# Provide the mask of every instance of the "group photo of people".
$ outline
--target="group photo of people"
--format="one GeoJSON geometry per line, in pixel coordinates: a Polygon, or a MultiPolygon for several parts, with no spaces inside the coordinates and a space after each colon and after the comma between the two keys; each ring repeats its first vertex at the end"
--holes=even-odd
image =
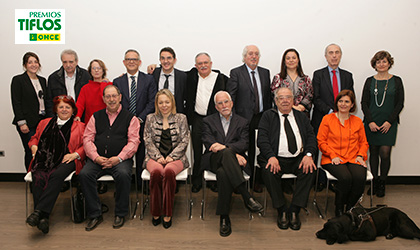
{"type": "Polygon", "coordinates": [[[324,183],[326,170],[338,180],[335,186],[335,216],[341,216],[355,206],[364,193],[367,171],[373,174],[373,186],[366,193],[385,197],[387,175],[390,168],[390,154],[396,140],[400,113],[404,106],[404,89],[401,77],[388,73],[395,61],[389,52],[382,50],[375,53],[370,63],[376,74],[367,78],[360,100],[356,99],[352,73],[339,67],[342,55],[342,47],[333,43],[325,47],[326,67],[314,72],[313,79],[304,74],[299,52],[295,48],[286,49],[282,57],[280,72],[272,77],[268,69],[259,66],[260,50],[256,45],[245,45],[242,55],[244,64],[231,70],[229,77],[213,68],[210,54],[202,51],[196,55],[194,67],[188,71],[175,69],[176,53],[171,47],[163,47],[159,53],[159,65],[149,64],[146,72],[138,71],[142,62],[140,52],[129,48],[124,55],[123,63],[127,71],[111,81],[107,77],[107,68],[101,59],[93,59],[86,70],[78,66],[78,55],[74,50],[65,49],[60,56],[63,65],[46,79],[38,74],[41,66],[40,56],[33,52],[26,52],[22,59],[23,73],[13,77],[11,85],[12,105],[15,116],[13,122],[22,141],[26,170],[32,173],[34,210],[26,219],[26,224],[37,228],[45,234],[49,233],[49,217],[67,176],[75,170],[75,181],[79,182],[84,196],[87,220],[85,231],[94,230],[103,220],[102,204],[98,195],[101,189],[96,179],[104,175],[111,175],[115,181],[115,212],[113,229],[121,228],[129,216],[129,199],[133,175],[141,183],[141,175],[145,168],[150,174],[149,186],[141,191],[150,193],[150,210],[154,227],[162,224],[167,230],[172,224],[172,213],[177,186],[176,175],[192,164],[191,192],[198,193],[203,187],[203,171],[210,171],[216,175],[216,181],[211,188],[218,196],[216,214],[220,216],[220,236],[227,237],[233,232],[229,215],[232,193],[240,193],[245,206],[251,213],[261,213],[266,209],[252,194],[262,192],[262,187],[266,188],[271,198],[273,208],[278,211],[277,226],[283,230],[301,230],[300,210],[306,209],[315,175],[319,183],[324,183]],[[285,173],[297,176],[292,199],[289,204],[283,195],[287,188],[282,178],[285,173]],[[353,114],[358,102],[364,114],[363,120],[353,114]],[[186,152],[189,142],[193,151],[191,159],[186,152]],[[253,180],[250,184],[245,178],[244,173],[253,180]],[[131,173],[135,161],[136,175],[131,173]],[[322,157],[318,166],[318,151],[322,157]],[[256,156],[256,146],[261,153],[256,156]]]}

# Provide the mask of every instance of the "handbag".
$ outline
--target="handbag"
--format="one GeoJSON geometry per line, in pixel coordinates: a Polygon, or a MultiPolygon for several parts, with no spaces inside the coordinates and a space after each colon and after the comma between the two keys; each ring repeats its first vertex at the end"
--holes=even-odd
{"type": "Polygon", "coordinates": [[[73,200],[73,214],[74,218],[73,222],[76,223],[80,223],[84,221],[85,221],[86,217],[85,206],[85,198],[81,189],[79,185],[76,192],[76,194],[74,194],[72,198],[73,200]]]}

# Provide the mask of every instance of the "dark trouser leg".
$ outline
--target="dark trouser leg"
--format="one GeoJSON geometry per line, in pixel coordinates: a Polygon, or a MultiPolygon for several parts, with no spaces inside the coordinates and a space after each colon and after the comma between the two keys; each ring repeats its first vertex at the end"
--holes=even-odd
{"type": "Polygon", "coordinates": [[[24,150],[24,162],[26,170],[27,171],[28,171],[30,163],[32,159],[32,153],[28,145],[29,142],[31,138],[35,133],[36,131],[36,127],[34,128],[29,128],[30,131],[27,133],[22,133],[18,125],[16,128],[20,137],[24,150]]]}
{"type": "Polygon", "coordinates": [[[101,175],[105,174],[105,172],[100,165],[96,164],[92,160],[88,158],[85,165],[78,176],[81,184],[83,193],[85,197],[86,210],[88,218],[94,218],[99,216],[102,214],[101,209],[101,203],[97,191],[97,180],[101,175]]]}
{"type": "MultiPolygon", "coordinates": [[[[251,166],[252,174],[254,174],[254,168],[256,168],[255,174],[256,174],[255,178],[255,182],[257,183],[261,183],[262,182],[261,173],[261,169],[256,167],[254,164],[254,160],[256,156],[255,153],[255,146],[256,148],[255,142],[256,138],[255,137],[255,129],[258,129],[258,127],[262,114],[263,113],[260,113],[253,116],[249,124],[249,142],[248,157],[249,165],[251,166]]],[[[251,181],[253,179],[252,175],[251,177],[251,181]]]]}
{"type": "Polygon", "coordinates": [[[43,180],[38,178],[36,174],[33,174],[34,188],[33,187],[34,202],[34,206],[35,210],[39,210],[45,213],[50,214],[58,197],[65,178],[73,171],[75,170],[75,165],[74,161],[68,164],[61,163],[51,174],[47,181],[43,180]]]}
{"type": "Polygon", "coordinates": [[[350,172],[352,176],[352,188],[349,195],[347,203],[347,209],[349,209],[355,205],[362,195],[364,191],[366,180],[367,169],[364,167],[360,165],[356,164],[348,163],[348,169],[350,172]]]}
{"type": "Polygon", "coordinates": [[[302,157],[301,156],[296,158],[295,162],[292,164],[293,168],[294,169],[288,170],[290,171],[297,176],[296,185],[293,195],[292,201],[291,204],[300,208],[304,208],[307,206],[309,194],[312,186],[313,181],[314,173],[303,173],[302,168],[299,169],[299,165],[302,159],[302,157]]]}
{"type": "Polygon", "coordinates": [[[150,185],[149,183],[150,189],[150,198],[151,202],[150,207],[152,216],[161,216],[162,208],[162,173],[160,169],[154,169],[154,170],[150,172],[150,185]]]}
{"type": "Polygon", "coordinates": [[[111,172],[113,177],[115,181],[116,194],[115,199],[115,215],[121,217],[127,216],[129,209],[129,203],[131,183],[132,169],[133,162],[131,158],[122,162],[111,168],[111,172]]]}
{"type": "Polygon", "coordinates": [[[261,168],[262,172],[262,178],[267,189],[270,195],[272,200],[273,206],[276,209],[283,207],[286,203],[281,184],[281,177],[282,173],[275,174],[271,173],[269,167],[267,170],[265,167],[261,168]]]}
{"type": "Polygon", "coordinates": [[[229,178],[225,172],[224,168],[218,168],[216,172],[217,179],[218,193],[218,200],[216,214],[219,215],[229,215],[230,208],[231,202],[231,198],[233,190],[233,188],[229,180],[229,178]]]}
{"type": "Polygon", "coordinates": [[[201,159],[203,150],[202,135],[203,118],[197,114],[193,113],[192,125],[192,129],[191,133],[193,150],[194,154],[194,163],[192,175],[192,184],[197,186],[201,186],[202,184],[202,178],[201,159]]]}

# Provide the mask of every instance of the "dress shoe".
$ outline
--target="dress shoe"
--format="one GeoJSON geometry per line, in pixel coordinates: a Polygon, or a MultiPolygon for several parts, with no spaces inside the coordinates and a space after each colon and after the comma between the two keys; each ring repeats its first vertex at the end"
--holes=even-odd
{"type": "Polygon", "coordinates": [[[220,236],[225,237],[229,236],[230,235],[232,231],[231,229],[231,225],[229,217],[221,219],[220,222],[220,236]]]}
{"type": "Polygon", "coordinates": [[[155,226],[159,225],[161,222],[161,217],[160,217],[156,219],[153,217],[152,218],[152,224],[155,226]]]}
{"type": "Polygon", "coordinates": [[[245,207],[251,212],[262,212],[264,209],[262,205],[257,201],[253,198],[251,196],[245,203],[245,207]]]}
{"type": "Polygon", "coordinates": [[[300,230],[301,224],[300,217],[299,219],[299,214],[295,212],[292,212],[290,216],[290,228],[293,230],[300,230]]]}
{"type": "Polygon", "coordinates": [[[162,223],[162,224],[165,229],[169,229],[167,228],[171,227],[172,223],[172,216],[169,221],[166,222],[163,218],[162,223]]]}
{"type": "Polygon", "coordinates": [[[102,194],[106,193],[108,188],[107,189],[107,184],[106,184],[102,182],[98,182],[97,191],[98,189],[98,194],[102,194]]]}
{"type": "Polygon", "coordinates": [[[255,183],[254,186],[253,191],[257,193],[262,193],[263,191],[262,185],[258,183],[255,183]]]}
{"type": "Polygon", "coordinates": [[[89,219],[87,224],[85,228],[86,231],[91,231],[96,228],[99,224],[103,222],[103,218],[101,214],[100,216],[90,219],[89,219]]]}
{"type": "Polygon", "coordinates": [[[37,226],[39,230],[43,232],[45,234],[47,234],[49,231],[49,219],[47,218],[42,218],[39,222],[38,226],[37,226]]]}
{"type": "Polygon", "coordinates": [[[40,219],[41,211],[37,210],[35,210],[31,215],[27,217],[26,222],[28,224],[33,227],[38,226],[40,219]]]}
{"type": "Polygon", "coordinates": [[[125,221],[125,217],[115,216],[113,226],[114,229],[118,229],[122,227],[123,226],[125,221]]]}
{"type": "Polygon", "coordinates": [[[201,190],[202,186],[200,185],[193,185],[192,187],[192,191],[193,193],[197,193],[201,190]]]}
{"type": "Polygon", "coordinates": [[[277,220],[277,224],[280,229],[285,230],[289,228],[289,218],[286,212],[282,212],[278,217],[277,220]]]}

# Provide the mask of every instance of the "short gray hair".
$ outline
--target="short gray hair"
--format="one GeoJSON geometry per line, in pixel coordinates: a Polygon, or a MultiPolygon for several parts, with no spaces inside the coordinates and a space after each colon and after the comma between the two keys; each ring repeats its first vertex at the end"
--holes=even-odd
{"type": "Polygon", "coordinates": [[[211,62],[211,58],[209,54],[205,52],[201,52],[197,54],[195,58],[195,62],[199,56],[204,55],[208,57],[211,62]]]}
{"type": "Polygon", "coordinates": [[[274,93],[274,97],[277,98],[277,93],[281,90],[285,89],[289,90],[292,94],[293,97],[293,93],[291,89],[287,87],[281,87],[276,89],[275,89],[274,93]]]}
{"type": "Polygon", "coordinates": [[[325,55],[327,55],[327,51],[329,47],[334,45],[338,47],[342,55],[342,50],[340,46],[334,43],[329,44],[327,47],[326,45],[325,51],[325,55]]]}
{"type": "Polygon", "coordinates": [[[67,50],[63,50],[60,56],[60,60],[62,60],[63,55],[66,54],[73,55],[75,57],[75,61],[78,62],[78,56],[76,52],[74,50],[70,49],[65,49],[67,50]]]}
{"type": "Polygon", "coordinates": [[[129,49],[125,52],[124,56],[125,55],[130,52],[133,52],[137,54],[138,55],[138,59],[141,60],[141,59],[140,55],[138,51],[134,49],[129,49]]]}
{"type": "Polygon", "coordinates": [[[261,55],[259,48],[255,45],[246,45],[243,50],[242,55],[242,61],[245,62],[245,60],[244,60],[247,54],[249,49],[248,48],[249,46],[253,46],[257,47],[259,54],[258,58],[259,57],[260,59],[261,55]]]}
{"type": "Polygon", "coordinates": [[[232,101],[231,95],[226,91],[221,90],[217,92],[214,96],[214,102],[216,105],[216,97],[220,94],[224,93],[227,94],[229,100],[232,101]]]}

